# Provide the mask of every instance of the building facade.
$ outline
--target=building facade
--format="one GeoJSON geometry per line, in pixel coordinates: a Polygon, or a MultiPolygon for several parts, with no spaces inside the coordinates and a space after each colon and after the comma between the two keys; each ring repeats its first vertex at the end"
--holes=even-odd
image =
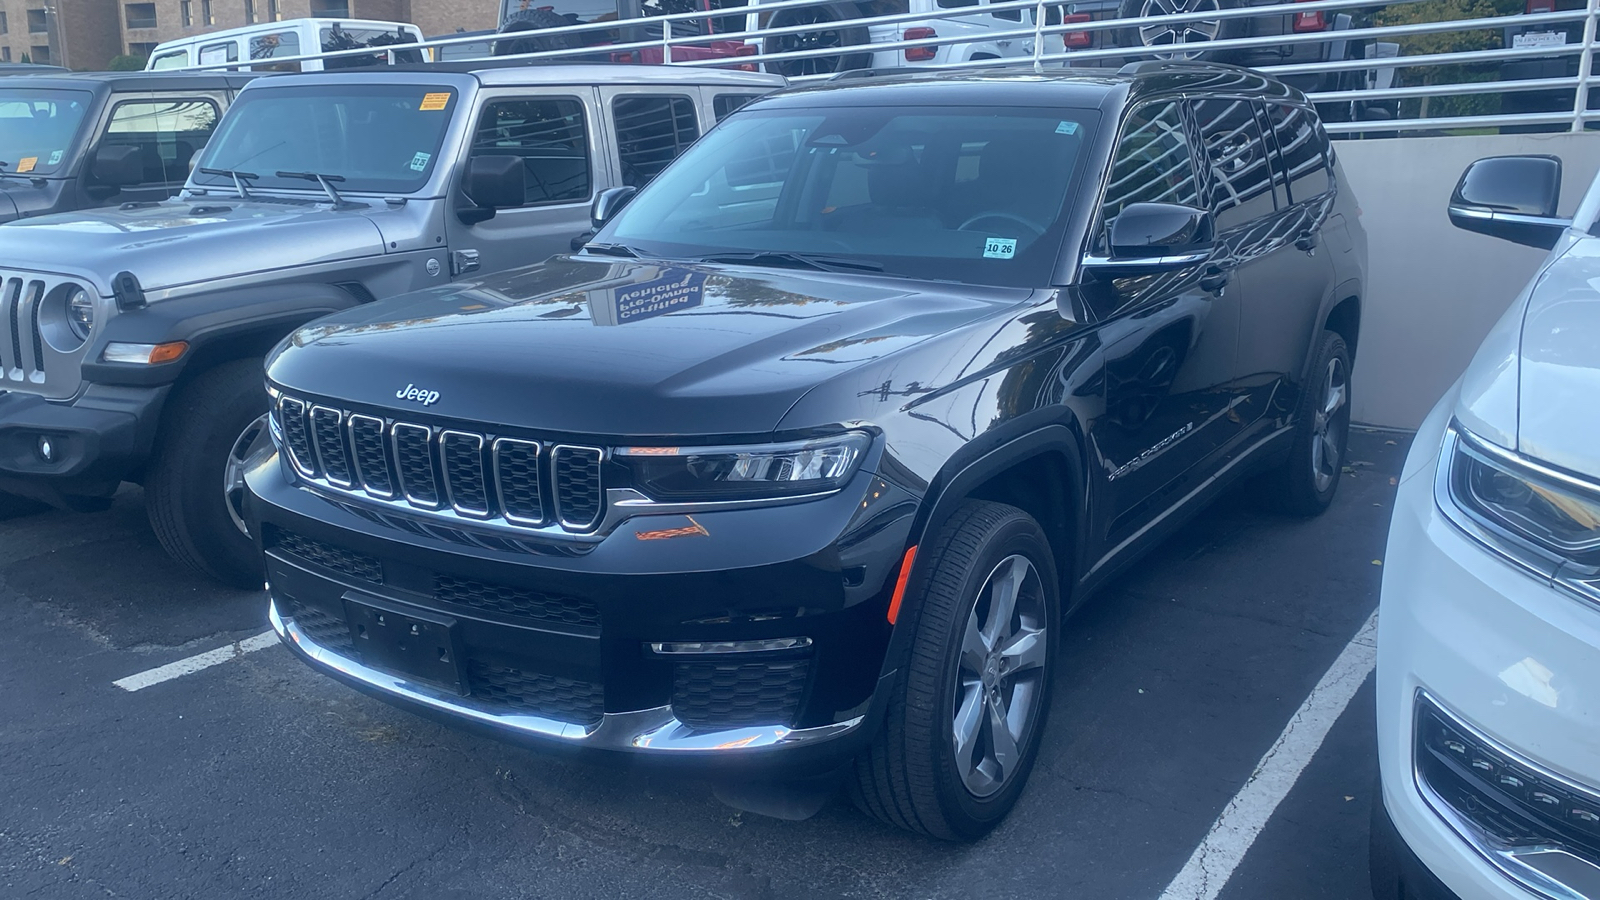
{"type": "Polygon", "coordinates": [[[0,0],[0,62],[22,62],[25,56],[29,61],[86,69],[103,68],[110,58],[118,54],[122,44],[117,19],[117,0],[0,0]]]}

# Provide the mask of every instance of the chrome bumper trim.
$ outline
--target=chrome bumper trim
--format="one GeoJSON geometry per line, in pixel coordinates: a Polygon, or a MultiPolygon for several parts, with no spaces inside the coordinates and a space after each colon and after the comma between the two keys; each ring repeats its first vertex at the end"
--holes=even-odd
{"type": "Polygon", "coordinates": [[[695,752],[735,753],[818,743],[848,734],[864,723],[865,715],[826,726],[796,729],[780,725],[746,727],[715,731],[697,731],[677,720],[670,706],[620,713],[606,713],[599,724],[592,727],[526,714],[497,711],[463,697],[380,671],[340,655],[308,639],[292,619],[280,616],[274,598],[269,605],[269,622],[282,641],[305,660],[398,698],[520,736],[557,740],[570,745],[610,750],[656,753],[695,752]]]}

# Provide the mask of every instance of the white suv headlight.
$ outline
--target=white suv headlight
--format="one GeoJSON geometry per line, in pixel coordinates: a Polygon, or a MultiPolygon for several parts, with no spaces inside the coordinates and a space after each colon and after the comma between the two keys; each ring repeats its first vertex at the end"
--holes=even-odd
{"type": "Polygon", "coordinates": [[[1581,479],[1525,459],[1516,454],[1480,440],[1456,425],[1452,427],[1445,445],[1448,495],[1454,505],[1496,536],[1517,541],[1565,561],[1583,557],[1600,548],[1600,485],[1592,485],[1581,479]]]}

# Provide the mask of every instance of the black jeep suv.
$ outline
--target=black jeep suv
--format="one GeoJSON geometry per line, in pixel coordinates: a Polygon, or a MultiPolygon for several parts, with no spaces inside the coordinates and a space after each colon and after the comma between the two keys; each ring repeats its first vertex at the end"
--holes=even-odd
{"type": "Polygon", "coordinates": [[[858,805],[888,822],[945,838],[972,838],[992,827],[1014,803],[1039,752],[1063,614],[1230,483],[1257,471],[1288,510],[1313,515],[1329,505],[1340,478],[1366,254],[1356,206],[1314,112],[1298,92],[1247,70],[1202,63],[1138,63],[1115,75],[901,74],[851,78],[755,100],[708,135],[611,217],[630,187],[600,196],[594,209],[603,226],[583,251],[491,278],[364,306],[300,328],[267,359],[273,442],[250,459],[248,511],[268,562],[273,628],[312,667],[409,709],[540,745],[711,764],[723,779],[847,776],[858,805]]]}

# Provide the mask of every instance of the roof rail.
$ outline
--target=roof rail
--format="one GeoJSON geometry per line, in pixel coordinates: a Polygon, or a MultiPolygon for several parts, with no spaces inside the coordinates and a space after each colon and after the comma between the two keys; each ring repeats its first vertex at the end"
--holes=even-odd
{"type": "Polygon", "coordinates": [[[883,68],[869,68],[845,70],[834,74],[826,80],[830,82],[860,78],[880,77],[890,75],[904,75],[908,71],[904,68],[883,68]]]}
{"type": "Polygon", "coordinates": [[[1160,71],[1169,71],[1174,68],[1185,68],[1200,71],[1251,71],[1244,67],[1224,63],[1201,60],[1184,60],[1146,59],[1127,63],[1118,70],[1118,75],[1135,76],[1160,71]]]}

